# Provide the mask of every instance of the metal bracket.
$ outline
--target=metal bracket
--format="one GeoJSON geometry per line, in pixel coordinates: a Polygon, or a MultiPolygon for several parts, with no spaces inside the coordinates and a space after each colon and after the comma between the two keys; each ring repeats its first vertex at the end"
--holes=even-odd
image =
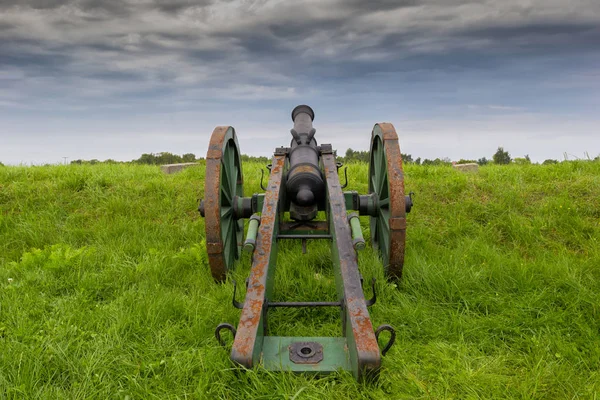
{"type": "MultiPolygon", "coordinates": [[[[376,296],[376,290],[375,286],[376,278],[373,277],[371,282],[372,292],[372,298],[368,300],[365,301],[366,305],[369,307],[375,304],[377,299],[376,296]]],[[[361,283],[362,285],[362,281],[361,279],[361,283]]]]}
{"type": "Polygon", "coordinates": [[[286,155],[289,151],[290,149],[287,147],[283,147],[283,146],[275,149],[274,154],[276,156],[286,155]]]}
{"type": "MultiPolygon", "coordinates": [[[[268,189],[264,186],[263,182],[264,174],[264,170],[261,169],[261,174],[260,185],[261,189],[266,191],[268,189]]],[[[268,164],[267,163],[266,168],[269,172],[270,173],[272,168],[272,164],[268,164]]]]}
{"type": "Polygon", "coordinates": [[[233,284],[233,289],[232,304],[235,308],[239,309],[243,309],[243,303],[237,301],[236,298],[236,290],[237,284],[235,280],[232,280],[233,284]]]}
{"type": "Polygon", "coordinates": [[[234,339],[237,333],[235,327],[234,326],[228,323],[221,323],[216,327],[215,332],[215,336],[221,346],[226,347],[226,343],[222,340],[220,333],[221,329],[226,329],[230,331],[232,334],[234,339]]]}
{"type": "Polygon", "coordinates": [[[406,196],[405,197],[405,212],[409,214],[413,206],[413,201],[412,199],[414,194],[416,194],[412,191],[406,196]]]}
{"type": "MultiPolygon", "coordinates": [[[[341,189],[345,189],[348,185],[347,169],[347,165],[344,169],[345,183],[339,187],[341,187],[341,189]]],[[[336,162],[336,166],[338,173],[339,171],[339,170],[343,165],[343,163],[341,162],[336,162]]]]}
{"type": "Polygon", "coordinates": [[[310,144],[316,132],[316,129],[312,128],[309,132],[306,140],[308,145],[309,144],[310,144]]]}
{"type": "Polygon", "coordinates": [[[293,137],[293,138],[298,145],[301,145],[302,143],[301,138],[298,133],[295,129],[291,129],[290,132],[293,137]]]}
{"type": "Polygon", "coordinates": [[[381,352],[382,356],[385,356],[386,354],[390,349],[394,343],[395,342],[396,334],[395,329],[391,326],[387,324],[383,324],[378,327],[375,332],[376,339],[379,340],[380,333],[385,330],[385,331],[389,331],[391,336],[389,340],[381,352]]]}
{"type": "Polygon", "coordinates": [[[263,181],[264,175],[264,171],[261,167],[261,174],[260,185],[261,189],[266,191],[268,189],[264,186],[263,181]]]}
{"type": "Polygon", "coordinates": [[[332,144],[322,144],[320,147],[321,154],[333,154],[332,144]]]}

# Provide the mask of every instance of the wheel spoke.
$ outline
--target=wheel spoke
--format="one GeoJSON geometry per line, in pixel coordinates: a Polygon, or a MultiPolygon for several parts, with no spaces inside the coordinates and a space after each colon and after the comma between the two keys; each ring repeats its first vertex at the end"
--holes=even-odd
{"type": "Polygon", "coordinates": [[[379,199],[386,199],[389,197],[388,188],[388,177],[387,170],[383,172],[381,181],[379,183],[380,185],[378,189],[379,199]]]}
{"type": "Polygon", "coordinates": [[[370,227],[372,243],[373,246],[376,250],[378,247],[378,227],[377,218],[371,216],[370,221],[370,227]]]}
{"type": "Polygon", "coordinates": [[[236,230],[233,225],[237,222],[232,218],[228,218],[225,223],[226,231],[224,231],[223,242],[223,249],[227,262],[227,269],[231,268],[235,259],[234,251],[237,251],[236,230]]]}
{"type": "Polygon", "coordinates": [[[379,247],[384,265],[384,266],[389,263],[388,255],[389,237],[389,229],[385,226],[383,218],[378,218],[378,222],[379,226],[378,231],[379,235],[379,247]]]}
{"type": "Polygon", "coordinates": [[[229,186],[229,172],[226,164],[222,159],[221,168],[221,176],[220,189],[222,194],[223,194],[221,203],[223,205],[232,206],[232,197],[230,193],[229,186]]]}
{"type": "Polygon", "coordinates": [[[374,175],[371,176],[371,181],[372,189],[374,193],[377,193],[377,185],[376,176],[374,175]]]}
{"type": "Polygon", "coordinates": [[[232,206],[233,204],[232,199],[229,193],[225,189],[224,187],[219,188],[222,195],[221,196],[221,206],[232,206]]]}
{"type": "Polygon", "coordinates": [[[227,206],[221,208],[221,219],[223,220],[230,217],[232,215],[233,211],[233,207],[229,206],[227,206]]]}
{"type": "Polygon", "coordinates": [[[227,147],[227,154],[226,152],[227,159],[227,163],[229,182],[229,191],[231,196],[234,197],[236,193],[237,176],[237,172],[236,167],[234,160],[234,150],[230,142],[227,147]]]}
{"type": "Polygon", "coordinates": [[[235,177],[231,168],[230,157],[229,158],[230,153],[229,146],[225,146],[222,162],[222,166],[224,170],[224,174],[226,175],[226,180],[223,180],[222,185],[227,192],[230,198],[233,198],[232,183],[235,179],[235,177]]]}
{"type": "Polygon", "coordinates": [[[379,196],[380,190],[382,175],[382,171],[380,167],[382,148],[382,144],[378,139],[376,150],[373,158],[373,162],[375,174],[375,184],[373,189],[379,196]]]}
{"type": "Polygon", "coordinates": [[[221,237],[225,245],[230,239],[230,238],[232,231],[232,226],[233,218],[229,217],[230,218],[222,219],[221,223],[222,229],[222,233],[221,237]]]}
{"type": "Polygon", "coordinates": [[[241,184],[238,185],[238,182],[241,181],[242,172],[239,160],[239,155],[236,150],[234,154],[235,175],[235,179],[233,187],[236,194],[236,195],[243,196],[243,190],[238,190],[241,189],[241,184]]]}
{"type": "Polygon", "coordinates": [[[238,220],[237,223],[237,228],[236,235],[237,241],[236,239],[237,248],[236,250],[237,258],[239,258],[241,253],[241,248],[243,245],[243,239],[244,225],[243,220],[238,220]]]}
{"type": "Polygon", "coordinates": [[[232,251],[232,246],[230,241],[227,241],[224,245],[224,251],[226,251],[227,252],[223,255],[225,256],[227,269],[231,269],[233,266],[235,259],[235,257],[232,251]]]}
{"type": "Polygon", "coordinates": [[[382,144],[378,156],[379,156],[378,163],[379,175],[377,191],[381,199],[385,189],[384,188],[387,183],[387,162],[386,158],[385,149],[382,144]]]}
{"type": "Polygon", "coordinates": [[[389,220],[390,212],[388,208],[380,208],[380,213],[379,217],[382,221],[382,223],[384,227],[388,232],[389,230],[389,220]]]}

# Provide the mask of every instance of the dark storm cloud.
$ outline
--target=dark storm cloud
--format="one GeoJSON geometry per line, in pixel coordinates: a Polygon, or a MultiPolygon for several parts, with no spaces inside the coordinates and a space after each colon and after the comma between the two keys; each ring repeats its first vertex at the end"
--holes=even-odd
{"type": "Polygon", "coordinates": [[[340,5],[347,7],[356,11],[357,12],[373,11],[374,10],[385,11],[394,10],[400,8],[417,6],[422,3],[417,0],[375,0],[371,1],[355,0],[346,0],[340,5]]]}
{"type": "Polygon", "coordinates": [[[0,32],[2,31],[6,31],[15,27],[15,24],[8,22],[0,22],[0,32]]]}
{"type": "MultiPolygon", "coordinates": [[[[144,83],[142,90],[167,84],[188,91],[194,88],[257,85],[276,88],[266,92],[278,96],[279,88],[302,87],[310,80],[324,87],[331,83],[342,83],[379,75],[431,70],[492,70],[524,58],[551,53],[559,55],[563,52],[596,52],[600,37],[600,4],[595,1],[576,1],[566,4],[559,0],[485,2],[461,0],[302,1],[275,3],[268,1],[231,1],[227,2],[179,0],[118,1],[114,0],[76,0],[70,1],[20,0],[0,2],[0,69],[17,68],[24,73],[24,78],[64,76],[66,80],[85,86],[87,78],[92,82],[105,81],[108,87],[121,81],[128,84],[144,83]]],[[[134,85],[117,88],[120,96],[124,87],[135,92],[134,85]]]]}
{"type": "Polygon", "coordinates": [[[14,0],[4,0],[0,2],[0,8],[7,8],[17,6],[21,6],[28,7],[34,9],[50,9],[59,7],[65,3],[65,1],[59,0],[30,0],[26,1],[14,0]]]}

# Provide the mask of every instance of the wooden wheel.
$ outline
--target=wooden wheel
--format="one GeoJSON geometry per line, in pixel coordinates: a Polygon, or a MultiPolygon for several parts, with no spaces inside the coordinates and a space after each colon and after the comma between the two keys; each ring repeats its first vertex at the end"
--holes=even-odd
{"type": "Polygon", "coordinates": [[[383,263],[385,272],[388,277],[397,279],[401,278],[404,259],[406,224],[406,217],[404,187],[404,179],[401,155],[396,132],[392,124],[388,123],[375,124],[372,134],[370,153],[369,180],[369,191],[375,203],[374,211],[370,219],[370,227],[372,243],[374,247],[378,249],[383,263]]]}
{"type": "Polygon", "coordinates": [[[213,277],[217,280],[221,281],[225,279],[226,273],[234,267],[235,260],[239,258],[243,239],[244,220],[236,218],[234,210],[234,202],[237,196],[243,197],[243,175],[239,147],[234,128],[229,126],[219,126],[214,129],[210,141],[206,162],[205,192],[203,204],[205,220],[206,242],[209,263],[213,277]]]}

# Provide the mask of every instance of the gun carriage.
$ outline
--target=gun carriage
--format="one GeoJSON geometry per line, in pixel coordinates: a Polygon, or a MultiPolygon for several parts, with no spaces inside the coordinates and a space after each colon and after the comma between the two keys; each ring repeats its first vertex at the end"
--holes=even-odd
{"type": "Polygon", "coordinates": [[[338,175],[341,163],[337,163],[331,144],[317,144],[313,126],[314,112],[309,106],[299,105],[292,112],[293,127],[290,146],[275,148],[265,193],[244,197],[241,156],[235,130],[230,126],[217,126],[212,134],[206,159],[205,197],[198,210],[205,219],[208,260],[213,277],[221,282],[233,268],[243,249],[252,253],[252,264],[244,303],[236,302],[234,289],[233,305],[242,310],[237,329],[226,323],[219,325],[214,333],[222,345],[221,330],[228,329],[234,336],[230,359],[247,369],[259,365],[269,370],[289,370],[299,372],[329,372],[341,369],[352,371],[357,379],[377,375],[381,364],[381,358],[393,343],[396,333],[390,325],[382,325],[374,331],[367,308],[376,302],[374,281],[372,299],[365,300],[356,252],[365,246],[358,216],[370,216],[371,243],[379,252],[386,275],[392,279],[400,279],[403,269],[407,215],[412,206],[411,196],[405,196],[403,167],[397,134],[391,123],[379,123],[374,126],[371,137],[368,194],[360,194],[354,191],[344,191],[338,175]],[[323,239],[331,241],[331,249],[338,302],[272,302],[278,242],[289,239],[301,240],[305,251],[306,240],[323,239]],[[272,336],[268,334],[268,311],[278,307],[336,307],[340,309],[342,337],[294,337],[272,336]],[[378,345],[379,333],[389,331],[390,339],[381,352],[378,345]],[[244,219],[249,219],[247,232],[244,239],[244,219]],[[324,210],[325,218],[316,218],[324,210]]]}

